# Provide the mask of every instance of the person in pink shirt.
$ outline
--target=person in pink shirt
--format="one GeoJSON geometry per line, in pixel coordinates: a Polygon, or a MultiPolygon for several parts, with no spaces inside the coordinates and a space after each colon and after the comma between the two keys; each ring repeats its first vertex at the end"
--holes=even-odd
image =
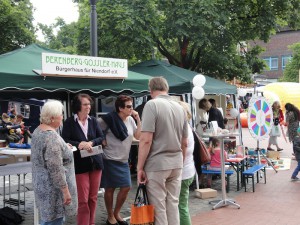
{"type": "MultiPolygon", "coordinates": [[[[221,153],[220,142],[216,137],[215,139],[214,137],[210,139],[209,149],[211,154],[211,160],[210,165],[207,166],[208,171],[209,170],[213,170],[220,171],[221,169],[221,153]]],[[[209,173],[207,176],[207,187],[211,187],[212,177],[211,173],[210,175],[209,173]]],[[[224,149],[224,158],[226,162],[227,157],[227,153],[224,149]]]]}

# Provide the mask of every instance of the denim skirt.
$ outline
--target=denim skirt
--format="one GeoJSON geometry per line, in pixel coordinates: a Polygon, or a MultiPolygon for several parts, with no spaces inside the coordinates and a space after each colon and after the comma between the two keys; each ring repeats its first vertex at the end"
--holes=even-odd
{"type": "Polygon", "coordinates": [[[129,165],[126,161],[126,163],[112,160],[108,160],[103,158],[104,169],[102,171],[101,187],[104,188],[111,188],[126,187],[130,187],[131,185],[131,177],[130,172],[129,165]]]}

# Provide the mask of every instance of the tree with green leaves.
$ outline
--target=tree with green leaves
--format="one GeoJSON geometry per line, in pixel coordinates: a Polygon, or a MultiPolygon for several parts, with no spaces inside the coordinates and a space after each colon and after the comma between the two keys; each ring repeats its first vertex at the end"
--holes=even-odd
{"type": "MultiPolygon", "coordinates": [[[[299,27],[300,19],[300,0],[287,0],[283,1],[273,0],[263,0],[259,1],[247,0],[140,0],[97,0],[98,24],[98,42],[99,56],[107,57],[126,58],[132,63],[151,58],[156,48],[158,52],[157,57],[166,57],[170,63],[188,69],[206,74],[210,76],[222,79],[232,79],[236,77],[243,81],[249,81],[251,73],[260,73],[264,66],[263,61],[257,57],[263,50],[259,46],[237,53],[237,46],[241,41],[258,40],[268,41],[270,35],[274,33],[279,25],[287,25],[293,28],[299,27]]],[[[89,33],[90,21],[90,0],[75,0],[79,5],[80,17],[78,23],[77,49],[79,54],[89,55],[90,43],[89,33]]]]}
{"type": "Polygon", "coordinates": [[[293,52],[292,54],[292,58],[290,62],[288,62],[284,71],[283,77],[279,80],[281,81],[288,82],[299,82],[300,70],[300,43],[297,43],[290,46],[293,52]]]}
{"type": "Polygon", "coordinates": [[[30,0],[0,0],[0,54],[6,53],[35,42],[35,29],[32,22],[33,20],[33,7],[30,0]]]}
{"type": "Polygon", "coordinates": [[[46,25],[41,23],[38,23],[38,28],[41,30],[45,40],[44,42],[39,42],[39,44],[48,48],[53,49],[70,54],[77,54],[77,43],[78,37],[77,39],[78,33],[77,22],[73,22],[69,24],[66,24],[64,20],[61,18],[56,18],[56,22],[50,25],[46,25]],[[58,31],[56,35],[54,31],[58,31]]]}

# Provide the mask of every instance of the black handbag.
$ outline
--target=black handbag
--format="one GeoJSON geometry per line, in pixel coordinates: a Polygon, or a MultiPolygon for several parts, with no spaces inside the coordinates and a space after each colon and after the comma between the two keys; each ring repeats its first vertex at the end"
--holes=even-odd
{"type": "Polygon", "coordinates": [[[24,218],[13,209],[9,207],[5,207],[1,209],[0,210],[0,224],[3,225],[17,225],[21,223],[24,219],[24,218]]]}

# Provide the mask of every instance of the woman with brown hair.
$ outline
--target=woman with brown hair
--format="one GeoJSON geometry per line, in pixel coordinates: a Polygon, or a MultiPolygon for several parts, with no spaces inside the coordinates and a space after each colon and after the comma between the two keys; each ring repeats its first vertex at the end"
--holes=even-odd
{"type": "Polygon", "coordinates": [[[285,107],[286,111],[286,116],[285,116],[287,128],[287,132],[289,139],[289,141],[293,143],[294,145],[294,140],[297,135],[297,130],[299,126],[300,114],[299,109],[294,105],[290,103],[286,103],[285,107]]]}
{"type": "Polygon", "coordinates": [[[128,223],[124,221],[120,214],[120,211],[126,199],[131,186],[131,179],[129,166],[128,162],[129,154],[133,138],[139,139],[141,132],[141,121],[137,112],[133,108],[133,102],[131,97],[125,95],[121,95],[117,97],[115,104],[115,112],[108,113],[99,119],[100,125],[106,136],[106,144],[103,150],[103,155],[104,169],[101,183],[101,187],[105,188],[104,198],[108,216],[106,223],[108,225],[127,225],[128,223]],[[113,199],[115,188],[120,188],[119,192],[118,192],[115,206],[113,210],[113,199]],[[137,126],[134,120],[134,118],[137,122],[137,126]]]}
{"type": "Polygon", "coordinates": [[[92,153],[92,148],[95,146],[101,145],[104,137],[96,118],[89,115],[91,108],[92,100],[90,96],[86,94],[79,94],[74,97],[72,104],[72,110],[74,115],[67,119],[64,123],[62,132],[62,136],[66,142],[71,144],[78,149],[74,152],[75,169],[78,197],[78,206],[77,225],[91,225],[95,224],[95,219],[97,203],[97,197],[102,174],[103,164],[101,154],[85,157],[81,157],[80,151],[85,150],[92,153]]]}
{"type": "Polygon", "coordinates": [[[201,109],[205,110],[208,114],[208,123],[212,121],[217,121],[219,127],[223,129],[225,129],[223,117],[221,111],[216,107],[216,103],[214,99],[210,99],[208,100],[204,98],[199,101],[199,109],[201,109]]]}

